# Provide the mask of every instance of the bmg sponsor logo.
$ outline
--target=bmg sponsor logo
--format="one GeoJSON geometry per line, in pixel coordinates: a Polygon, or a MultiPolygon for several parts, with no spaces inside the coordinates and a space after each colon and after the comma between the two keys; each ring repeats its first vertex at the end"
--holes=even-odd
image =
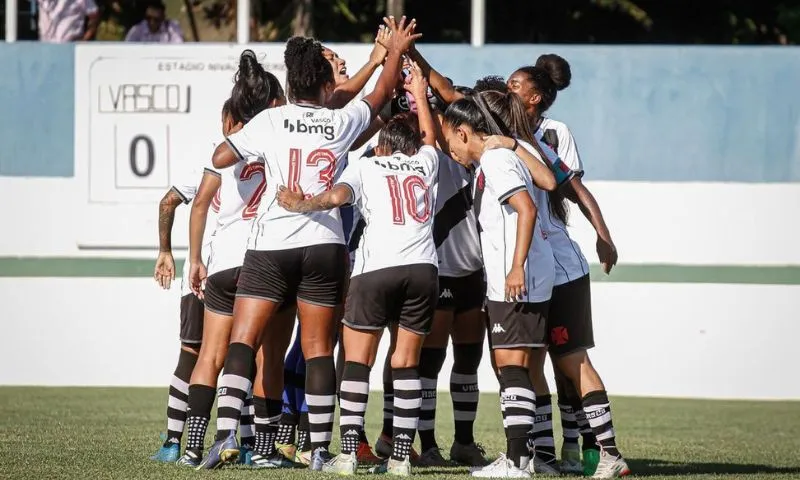
{"type": "Polygon", "coordinates": [[[329,124],[316,124],[310,125],[298,119],[293,122],[288,119],[284,119],[284,128],[288,130],[291,133],[311,134],[322,135],[325,139],[330,141],[334,139],[334,135],[335,131],[333,125],[329,124]]]}

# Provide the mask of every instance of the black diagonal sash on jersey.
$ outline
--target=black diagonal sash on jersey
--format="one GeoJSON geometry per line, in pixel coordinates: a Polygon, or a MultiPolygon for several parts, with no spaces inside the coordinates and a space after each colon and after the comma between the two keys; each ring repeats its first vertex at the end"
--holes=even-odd
{"type": "Polygon", "coordinates": [[[433,234],[434,241],[437,249],[441,246],[455,227],[466,218],[469,211],[472,207],[472,198],[471,191],[472,185],[468,184],[457,192],[447,200],[439,211],[434,217],[433,234]]]}

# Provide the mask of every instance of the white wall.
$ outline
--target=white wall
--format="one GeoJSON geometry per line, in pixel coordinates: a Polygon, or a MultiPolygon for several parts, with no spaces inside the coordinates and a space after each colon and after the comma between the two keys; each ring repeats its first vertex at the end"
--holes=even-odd
{"type": "MultiPolygon", "coordinates": [[[[610,392],[628,395],[726,398],[800,399],[800,384],[784,374],[796,365],[795,344],[800,335],[800,324],[794,320],[800,308],[800,286],[672,284],[593,283],[593,305],[597,348],[590,353],[610,392]]],[[[167,384],[178,355],[178,290],[162,291],[150,279],[30,278],[0,278],[0,299],[3,334],[0,338],[0,384],[43,385],[126,385],[159,386],[167,384]]],[[[480,370],[480,385],[483,390],[498,390],[487,358],[480,370]]],[[[381,389],[380,365],[372,376],[372,389],[381,389]]],[[[448,389],[448,373],[441,375],[439,389],[448,389]]],[[[442,371],[449,372],[449,359],[442,371]]],[[[378,357],[384,358],[385,344],[378,357]]]]}

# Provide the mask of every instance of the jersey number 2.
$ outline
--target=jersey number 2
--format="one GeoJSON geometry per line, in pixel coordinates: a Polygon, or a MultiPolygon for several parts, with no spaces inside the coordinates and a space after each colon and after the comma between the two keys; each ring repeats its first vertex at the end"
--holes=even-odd
{"type": "Polygon", "coordinates": [[[419,176],[410,176],[404,179],[402,183],[402,191],[397,175],[391,175],[385,177],[387,181],[392,204],[392,209],[393,223],[397,225],[405,224],[405,212],[407,211],[409,215],[413,219],[419,223],[425,223],[430,217],[431,213],[429,192],[428,187],[419,176]],[[420,214],[416,199],[416,189],[420,189],[424,192],[423,199],[423,210],[420,214]]]}
{"type": "Polygon", "coordinates": [[[242,218],[246,220],[251,219],[256,217],[257,211],[262,197],[266,188],[265,165],[261,163],[252,163],[244,166],[240,174],[240,180],[243,181],[250,180],[254,175],[259,174],[261,175],[261,180],[257,186],[242,213],[242,218]]]}

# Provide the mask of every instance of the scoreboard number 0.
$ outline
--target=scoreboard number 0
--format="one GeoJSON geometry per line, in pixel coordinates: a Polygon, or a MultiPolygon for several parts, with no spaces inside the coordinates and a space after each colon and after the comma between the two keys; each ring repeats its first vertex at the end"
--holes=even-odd
{"type": "Polygon", "coordinates": [[[129,151],[129,162],[132,173],[138,177],[143,178],[151,175],[155,167],[155,147],[152,139],[148,135],[138,134],[131,141],[129,151]],[[144,168],[140,168],[139,153],[140,148],[146,148],[146,164],[144,168]]]}

